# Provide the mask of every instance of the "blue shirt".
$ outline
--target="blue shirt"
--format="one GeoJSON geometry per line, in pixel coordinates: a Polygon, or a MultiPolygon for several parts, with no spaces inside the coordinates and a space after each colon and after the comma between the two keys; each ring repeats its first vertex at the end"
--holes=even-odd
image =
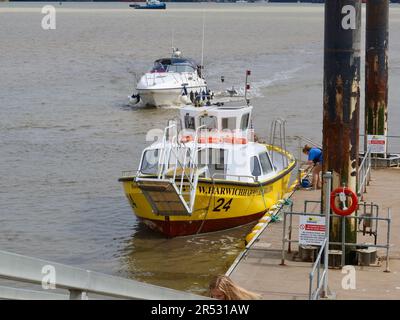
{"type": "Polygon", "coordinates": [[[322,150],[318,148],[311,148],[310,152],[309,150],[308,159],[309,161],[313,161],[315,163],[322,163],[323,158],[322,154],[322,150]]]}

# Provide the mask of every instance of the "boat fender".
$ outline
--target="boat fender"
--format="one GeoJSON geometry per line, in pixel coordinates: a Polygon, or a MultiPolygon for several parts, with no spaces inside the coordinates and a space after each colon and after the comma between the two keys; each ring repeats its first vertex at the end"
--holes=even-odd
{"type": "Polygon", "coordinates": [[[183,143],[186,143],[194,140],[193,137],[194,136],[188,135],[187,136],[183,136],[181,139],[182,144],[183,143]]]}

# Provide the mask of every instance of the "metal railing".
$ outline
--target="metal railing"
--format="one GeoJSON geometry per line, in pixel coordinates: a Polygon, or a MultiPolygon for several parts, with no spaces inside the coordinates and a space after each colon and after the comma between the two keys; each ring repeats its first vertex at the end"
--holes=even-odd
{"type": "Polygon", "coordinates": [[[304,146],[304,142],[314,147],[321,148],[322,150],[322,144],[316,142],[308,138],[301,136],[294,136],[294,140],[298,140],[298,157],[299,165],[302,160],[302,156],[303,154],[302,150],[304,146]]]}
{"type": "Polygon", "coordinates": [[[372,170],[371,163],[371,148],[368,148],[368,149],[359,167],[357,177],[357,196],[362,198],[362,194],[366,192],[366,188],[369,183],[371,179],[371,168],[372,170]]]}
{"type": "Polygon", "coordinates": [[[325,198],[325,236],[320,249],[309,276],[310,281],[309,286],[309,300],[317,300],[320,296],[327,297],[328,289],[328,264],[329,246],[330,210],[331,210],[330,205],[329,196],[331,192],[331,187],[332,173],[328,172],[323,175],[325,198]],[[324,254],[324,269],[322,275],[320,271],[321,267],[322,254],[324,254]],[[317,285],[315,290],[313,290],[315,274],[317,271],[317,285]],[[322,295],[321,292],[322,288],[323,290],[322,295]]]}
{"type": "MultiPolygon", "coordinates": [[[[344,228],[346,219],[352,219],[371,223],[375,220],[375,231],[367,232],[375,237],[374,244],[368,244],[368,247],[380,248],[386,250],[385,261],[386,259],[386,270],[389,270],[389,258],[390,240],[391,218],[391,210],[389,207],[386,218],[375,216],[368,215],[354,216],[348,216],[342,217],[335,214],[330,214],[330,218],[341,219],[342,224],[342,228],[344,228]],[[377,225],[379,221],[383,221],[387,222],[386,240],[384,244],[377,244],[377,225]]],[[[281,264],[284,265],[285,261],[285,251],[286,243],[288,243],[288,248],[287,252],[290,253],[291,251],[291,243],[298,243],[299,241],[292,238],[292,229],[291,222],[289,226],[287,235],[286,236],[287,216],[289,215],[291,220],[291,216],[296,215],[298,216],[325,217],[325,214],[321,214],[302,212],[284,212],[283,226],[284,228],[283,233],[284,233],[282,241],[282,260],[281,264]]],[[[366,246],[366,243],[347,243],[343,240],[345,240],[346,233],[342,231],[342,242],[329,242],[329,245],[338,245],[342,246],[342,265],[344,265],[344,260],[345,256],[344,252],[345,247],[350,246],[355,247],[366,246]]],[[[357,229],[357,233],[358,232],[366,233],[362,230],[357,229]]]]}
{"type": "MultiPolygon", "coordinates": [[[[287,157],[285,157],[284,152],[287,151],[286,138],[286,120],[282,119],[283,118],[278,118],[273,121],[271,125],[270,136],[270,145],[273,146],[277,146],[283,151],[281,154],[283,167],[289,166],[288,165],[288,161],[289,161],[287,157]],[[277,139],[278,139],[279,145],[275,144],[277,139]]],[[[273,162],[274,164],[274,152],[270,152],[272,164],[273,162]]]]}
{"type": "Polygon", "coordinates": [[[0,251],[0,279],[4,279],[16,281],[20,284],[27,283],[45,286],[53,285],[53,288],[69,290],[69,294],[52,293],[53,289],[48,289],[44,291],[8,287],[0,286],[0,298],[8,299],[89,299],[88,294],[92,294],[104,296],[109,298],[128,299],[137,299],[152,300],[156,299],[167,300],[195,300],[210,299],[206,297],[157,286],[119,277],[104,274],[39,259],[2,251],[0,251]]]}
{"type": "Polygon", "coordinates": [[[328,268],[325,268],[326,263],[324,259],[324,268],[321,274],[321,265],[322,257],[323,253],[327,252],[327,238],[325,238],[319,251],[309,276],[309,300],[317,300],[322,295],[324,295],[321,291],[325,286],[327,282],[328,268]],[[314,284],[315,273],[317,273],[317,278],[316,289],[313,290],[314,284]]]}

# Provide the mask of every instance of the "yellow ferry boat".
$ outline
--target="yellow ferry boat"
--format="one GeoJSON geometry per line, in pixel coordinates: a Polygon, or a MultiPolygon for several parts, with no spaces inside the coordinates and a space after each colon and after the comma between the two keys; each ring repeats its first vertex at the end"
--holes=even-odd
{"type": "MultiPolygon", "coordinates": [[[[255,221],[262,217],[288,190],[291,174],[296,165],[296,159],[285,150],[283,142],[278,146],[254,142],[251,124],[252,106],[205,106],[201,107],[187,106],[180,109],[180,120],[169,121],[161,140],[144,149],[137,173],[125,172],[120,180],[123,184],[124,190],[134,212],[145,224],[169,237],[181,236],[216,231],[235,227],[255,221]]],[[[271,135],[275,137],[275,129],[280,126],[274,123],[271,135]]]]}

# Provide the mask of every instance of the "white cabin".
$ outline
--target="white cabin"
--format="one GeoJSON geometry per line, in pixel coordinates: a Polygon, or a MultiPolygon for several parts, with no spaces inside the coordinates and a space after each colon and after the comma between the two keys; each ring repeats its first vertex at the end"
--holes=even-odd
{"type": "Polygon", "coordinates": [[[271,158],[272,154],[267,149],[265,144],[254,142],[253,131],[251,127],[251,118],[253,107],[249,106],[208,106],[202,107],[186,106],[180,110],[180,126],[173,126],[174,130],[170,130],[163,142],[157,142],[144,151],[139,170],[140,174],[156,175],[160,168],[159,160],[163,149],[175,149],[172,156],[168,157],[167,167],[173,166],[177,159],[182,163],[186,162],[185,157],[189,149],[190,154],[197,153],[196,166],[201,167],[207,166],[208,168],[202,177],[209,178],[246,182],[263,181],[273,176],[285,166],[280,157],[275,157],[274,164],[271,158]]]}

